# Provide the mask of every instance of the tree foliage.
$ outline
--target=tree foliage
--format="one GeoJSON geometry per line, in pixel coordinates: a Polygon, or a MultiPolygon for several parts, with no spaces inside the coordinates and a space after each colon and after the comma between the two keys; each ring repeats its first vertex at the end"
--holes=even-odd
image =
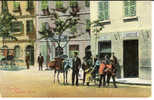
{"type": "MultiPolygon", "coordinates": [[[[2,37],[3,44],[3,46],[6,39],[17,40],[17,38],[12,35],[11,32],[12,21],[16,19],[15,16],[11,15],[8,10],[7,12],[6,9],[5,10],[5,11],[2,11],[1,15],[0,13],[0,37],[2,37]]],[[[4,1],[3,2],[2,4],[6,3],[5,4],[8,2],[4,1]]],[[[2,10],[4,10],[4,8],[2,9],[2,10]]]]}

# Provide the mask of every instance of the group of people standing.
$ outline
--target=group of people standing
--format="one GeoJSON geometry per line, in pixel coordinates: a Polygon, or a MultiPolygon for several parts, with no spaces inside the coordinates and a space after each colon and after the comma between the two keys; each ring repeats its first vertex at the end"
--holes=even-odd
{"type": "Polygon", "coordinates": [[[83,64],[81,64],[81,60],[80,59],[77,55],[77,53],[74,53],[73,63],[72,78],[72,85],[74,85],[74,80],[76,77],[76,84],[78,87],[78,81],[79,71],[82,66],[83,72],[84,70],[83,81],[83,86],[86,81],[87,85],[89,85],[89,79],[91,78],[91,74],[94,73],[95,77],[94,75],[95,78],[97,73],[99,76],[99,87],[101,87],[102,83],[102,78],[103,80],[103,86],[106,86],[106,76],[107,78],[107,82],[109,86],[111,76],[113,80],[113,84],[116,89],[117,87],[116,82],[115,80],[117,67],[118,63],[117,59],[114,55],[114,53],[112,53],[110,59],[108,55],[106,55],[103,59],[99,59],[99,57],[96,58],[93,64],[93,60],[91,56],[84,57],[83,60],[83,64]],[[85,63],[87,64],[84,64],[85,63]]]}
{"type": "MultiPolygon", "coordinates": [[[[83,59],[83,63],[81,64],[81,60],[78,56],[78,53],[76,52],[74,52],[74,58],[72,60],[72,85],[76,84],[74,85],[78,86],[79,84],[79,74],[80,68],[82,68],[84,72],[83,79],[83,86],[86,80],[87,82],[87,79],[91,76],[92,72],[92,70],[96,78],[96,74],[99,74],[99,87],[101,87],[102,83],[102,78],[103,80],[103,86],[107,85],[106,84],[106,76],[107,78],[107,82],[109,86],[110,77],[111,79],[111,76],[113,80],[113,84],[116,89],[117,87],[115,80],[116,72],[117,62],[118,64],[117,59],[114,55],[114,54],[113,52],[110,58],[109,57],[107,54],[104,58],[105,59],[99,59],[99,57],[96,57],[93,62],[93,60],[91,56],[84,57],[83,59]],[[85,61],[86,63],[85,65],[84,63],[85,61]],[[88,70],[91,69],[90,71],[88,70]],[[89,76],[88,74],[89,72],[89,76]]],[[[37,62],[38,60],[39,70],[43,70],[43,65],[44,59],[42,55],[41,56],[41,52],[40,55],[38,57],[37,62]]],[[[29,69],[29,56],[26,56],[26,60],[24,61],[26,61],[27,69],[29,69]]],[[[89,85],[89,80],[88,83],[87,85],[89,85]]]]}

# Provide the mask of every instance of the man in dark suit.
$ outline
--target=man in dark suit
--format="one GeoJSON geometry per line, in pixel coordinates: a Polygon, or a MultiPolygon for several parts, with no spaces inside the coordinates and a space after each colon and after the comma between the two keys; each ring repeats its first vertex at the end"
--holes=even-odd
{"type": "Polygon", "coordinates": [[[76,86],[78,86],[78,80],[79,70],[81,66],[81,61],[79,57],[77,55],[79,54],[76,52],[74,52],[73,64],[72,77],[72,85],[74,85],[74,80],[76,77],[76,86]]]}
{"type": "Polygon", "coordinates": [[[40,55],[39,54],[38,58],[39,70],[43,70],[43,65],[44,59],[42,55],[41,56],[41,52],[40,55]]]}
{"type": "Polygon", "coordinates": [[[29,61],[30,57],[29,54],[27,54],[25,60],[27,68],[28,70],[29,68],[29,61]]]}

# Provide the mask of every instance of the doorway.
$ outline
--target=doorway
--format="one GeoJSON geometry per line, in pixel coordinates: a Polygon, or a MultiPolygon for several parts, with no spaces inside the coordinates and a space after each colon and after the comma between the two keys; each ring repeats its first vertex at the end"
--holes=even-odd
{"type": "Polygon", "coordinates": [[[34,47],[30,45],[26,47],[26,56],[28,54],[30,57],[30,65],[34,65],[34,47]]]}
{"type": "Polygon", "coordinates": [[[103,58],[107,55],[110,59],[111,55],[111,41],[100,41],[98,44],[98,54],[100,59],[105,59],[103,58]]]}
{"type": "Polygon", "coordinates": [[[133,78],[138,77],[138,73],[139,69],[138,64],[139,66],[138,62],[139,64],[138,51],[138,40],[124,40],[123,45],[123,54],[124,54],[123,58],[124,72],[124,77],[127,78],[133,78]]]}

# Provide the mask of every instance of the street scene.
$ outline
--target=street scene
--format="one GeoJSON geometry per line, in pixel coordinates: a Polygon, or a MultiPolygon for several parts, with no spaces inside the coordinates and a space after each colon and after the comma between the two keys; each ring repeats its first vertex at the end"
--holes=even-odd
{"type": "Polygon", "coordinates": [[[89,0],[81,1],[74,0],[68,1],[50,1],[46,0],[38,1],[29,0],[27,1],[0,1],[0,77],[0,98],[7,97],[151,97],[152,81],[152,67],[151,63],[152,47],[151,35],[152,29],[152,1],[106,1],[87,1],[89,0]]]}

